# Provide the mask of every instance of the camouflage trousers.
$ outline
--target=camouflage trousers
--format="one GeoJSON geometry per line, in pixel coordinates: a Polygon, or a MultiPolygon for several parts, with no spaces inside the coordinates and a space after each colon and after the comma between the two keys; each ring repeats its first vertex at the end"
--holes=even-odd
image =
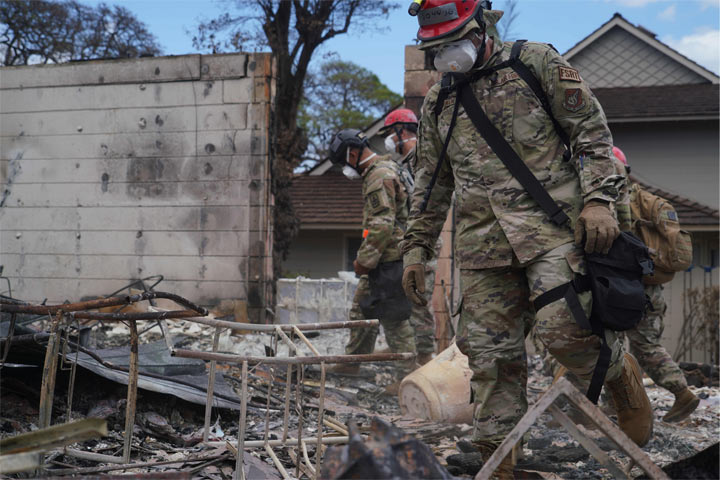
{"type": "Polygon", "coordinates": [[[420,306],[413,303],[410,321],[411,325],[414,330],[414,336],[416,348],[418,354],[431,354],[435,352],[434,337],[435,339],[435,327],[433,315],[431,311],[432,301],[432,296],[435,284],[435,271],[437,267],[437,260],[432,260],[425,265],[425,292],[424,296],[428,303],[424,306],[420,306]]]}
{"type": "MultiPolygon", "coordinates": [[[[390,350],[397,353],[409,352],[416,353],[413,329],[409,320],[406,319],[400,322],[381,321],[390,350]]],[[[350,338],[345,350],[347,355],[373,353],[377,336],[379,332],[379,327],[361,328],[350,329],[350,338]]],[[[360,306],[360,299],[371,294],[367,274],[360,277],[349,314],[349,320],[361,320],[365,319],[360,306]]],[[[412,360],[407,362],[399,362],[400,368],[402,372],[413,370],[416,361],[412,360]]]]}
{"type": "Polygon", "coordinates": [[[687,387],[687,383],[683,373],[667,351],[659,342],[664,329],[663,318],[667,307],[663,295],[663,287],[659,285],[649,285],[645,287],[645,294],[650,298],[653,310],[649,311],[635,329],[625,332],[629,342],[630,351],[637,359],[641,367],[656,384],[672,392],[676,392],[687,387]]]}
{"type": "MultiPolygon", "coordinates": [[[[542,293],[571,280],[574,273],[583,273],[582,251],[571,243],[556,248],[521,266],[516,260],[512,266],[477,270],[461,270],[462,306],[457,339],[458,348],[469,357],[469,365],[472,371],[471,386],[475,407],[473,441],[501,442],[527,410],[526,386],[527,380],[527,368],[524,339],[534,324],[539,339],[555,358],[582,379],[590,379],[596,363],[600,347],[599,339],[577,325],[564,299],[551,303],[535,313],[531,302],[542,293]]],[[[622,366],[620,341],[609,330],[606,335],[612,350],[611,362],[606,379],[611,380],[620,376],[622,366]]],[[[590,292],[579,294],[582,307],[589,313],[592,301],[590,292]]]]}

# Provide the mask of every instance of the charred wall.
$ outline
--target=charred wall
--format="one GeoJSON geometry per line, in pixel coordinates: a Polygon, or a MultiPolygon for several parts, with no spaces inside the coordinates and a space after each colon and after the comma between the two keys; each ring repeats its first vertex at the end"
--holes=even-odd
{"type": "Polygon", "coordinates": [[[160,287],[206,305],[225,299],[247,301],[250,318],[260,320],[266,304],[267,283],[272,270],[269,179],[268,132],[273,81],[271,57],[267,54],[197,55],[72,63],[60,65],[1,68],[0,73],[0,261],[18,299],[55,302],[111,292],[128,280],[156,274],[166,276],[160,287]]]}

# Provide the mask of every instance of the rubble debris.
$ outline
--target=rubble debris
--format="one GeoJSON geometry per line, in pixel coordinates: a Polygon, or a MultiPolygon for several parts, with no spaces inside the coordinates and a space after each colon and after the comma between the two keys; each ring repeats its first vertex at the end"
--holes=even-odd
{"type": "MultiPolygon", "coordinates": [[[[670,464],[663,467],[663,471],[672,479],[714,480],[720,479],[720,443],[715,443],[696,454],[692,456],[670,464]]],[[[646,479],[646,476],[642,476],[637,479],[646,479]]]]}
{"type": "Polygon", "coordinates": [[[39,464],[40,457],[38,454],[54,448],[68,445],[88,439],[106,436],[108,432],[106,420],[89,418],[17,435],[0,440],[0,473],[4,474],[20,472],[35,469],[39,464]]]}
{"type": "MultiPolygon", "coordinates": [[[[43,467],[48,475],[95,475],[125,471],[137,476],[183,475],[212,480],[223,480],[233,475],[237,456],[232,452],[240,435],[237,410],[216,407],[203,411],[209,377],[204,372],[201,380],[188,380],[204,401],[195,404],[186,402],[182,395],[173,396],[142,389],[143,377],[152,383],[162,382],[157,373],[143,374],[143,352],[147,345],[160,349],[169,337],[174,349],[205,351],[263,358],[266,345],[279,358],[286,356],[342,356],[348,330],[326,330],[312,340],[315,352],[288,325],[280,328],[295,343],[292,349],[272,325],[262,325],[264,332],[243,331],[235,322],[225,322],[240,330],[216,332],[226,324],[212,318],[201,319],[206,325],[192,319],[167,322],[167,337],[154,321],[138,322],[140,369],[136,420],[131,441],[131,463],[109,464],[123,459],[126,387],[78,369],[73,402],[69,402],[69,369],[76,345],[84,348],[78,358],[88,351],[101,358],[113,346],[119,356],[110,363],[128,363],[128,327],[116,321],[92,321],[88,344],[82,345],[75,325],[61,343],[70,347],[60,364],[52,414],[55,423],[82,416],[98,415],[107,418],[109,433],[104,439],[87,441],[48,454],[43,467]],[[73,404],[69,416],[66,403],[73,404]]],[[[360,436],[370,432],[369,412],[403,430],[408,435],[426,444],[441,464],[458,451],[457,441],[469,438],[473,427],[462,424],[452,425],[403,417],[396,398],[381,395],[383,385],[392,383],[392,364],[362,363],[359,376],[353,378],[331,375],[326,379],[322,422],[318,417],[322,366],[264,364],[247,368],[247,405],[243,462],[246,478],[282,478],[274,461],[265,447],[266,443],[290,477],[313,478],[317,461],[329,445],[348,443],[349,423],[355,422],[360,436]],[[285,392],[291,386],[290,414],[286,415],[285,392]],[[316,447],[320,425],[323,446],[316,447]]],[[[1,378],[0,438],[37,428],[41,360],[50,335],[33,329],[21,330],[29,319],[33,327],[49,326],[48,317],[18,313],[9,358],[10,362],[36,366],[5,369],[1,378]]],[[[610,480],[615,475],[577,444],[563,427],[550,428],[551,415],[542,415],[525,436],[524,457],[518,465],[518,474],[533,470],[545,478],[588,478],[610,480]]],[[[715,385],[692,389],[702,400],[693,416],[677,425],[656,421],[654,437],[644,450],[657,465],[665,465],[693,455],[715,441],[720,413],[720,390],[715,385]]],[[[215,363],[217,384],[226,383],[229,399],[238,403],[242,392],[241,365],[215,363]]],[[[549,379],[540,375],[541,359],[530,355],[528,388],[531,405],[549,386],[549,379]]],[[[629,460],[601,433],[578,428],[625,470],[629,470],[629,460]]],[[[672,405],[672,394],[651,384],[647,388],[658,420],[672,405]]],[[[155,313],[174,308],[171,304],[153,300],[155,313]]],[[[11,315],[0,311],[0,337],[11,315]]],[[[306,339],[311,337],[305,326],[299,326],[306,339]]],[[[635,466],[630,475],[643,473],[635,466]]],[[[171,377],[177,384],[185,376],[171,377]]],[[[384,345],[382,332],[377,343],[384,345]]]]}
{"type": "Polygon", "coordinates": [[[372,479],[415,478],[452,479],[452,475],[440,464],[430,448],[419,440],[405,433],[388,422],[377,417],[372,417],[369,438],[365,441],[360,434],[356,425],[350,424],[350,438],[347,446],[330,448],[326,453],[321,478],[326,479],[372,479]]]}
{"type": "Polygon", "coordinates": [[[716,387],[720,385],[720,376],[718,366],[714,365],[689,362],[680,362],[678,365],[685,375],[688,384],[695,387],[714,386],[716,387]]]}

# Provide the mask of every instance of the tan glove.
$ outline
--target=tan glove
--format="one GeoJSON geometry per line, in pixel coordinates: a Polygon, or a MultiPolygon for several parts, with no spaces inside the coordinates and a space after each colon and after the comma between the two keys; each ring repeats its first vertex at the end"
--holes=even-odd
{"type": "Polygon", "coordinates": [[[366,275],[372,270],[368,268],[359,263],[357,260],[353,260],[353,265],[355,273],[359,276],[366,275]]]}
{"type": "Polygon", "coordinates": [[[403,272],[402,285],[408,299],[412,302],[417,305],[423,306],[427,305],[427,301],[423,295],[425,292],[425,269],[423,264],[414,264],[406,267],[403,272]]]}
{"type": "Polygon", "coordinates": [[[575,225],[575,242],[578,246],[582,246],[583,236],[587,237],[584,248],[586,253],[598,253],[607,254],[614,241],[620,233],[617,222],[612,213],[608,205],[602,202],[594,201],[590,201],[584,207],[575,225]]]}

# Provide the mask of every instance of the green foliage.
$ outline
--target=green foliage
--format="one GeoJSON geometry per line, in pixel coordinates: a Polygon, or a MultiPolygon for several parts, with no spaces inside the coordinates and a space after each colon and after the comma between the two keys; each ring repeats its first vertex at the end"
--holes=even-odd
{"type": "Polygon", "coordinates": [[[314,162],[323,160],[326,156],[328,144],[335,132],[345,128],[357,128],[362,129],[368,126],[379,117],[401,103],[403,97],[385,86],[374,73],[354,63],[340,60],[333,60],[323,64],[316,70],[310,73],[306,80],[305,92],[298,119],[299,125],[304,128],[309,141],[303,164],[310,167],[314,162]]]}

